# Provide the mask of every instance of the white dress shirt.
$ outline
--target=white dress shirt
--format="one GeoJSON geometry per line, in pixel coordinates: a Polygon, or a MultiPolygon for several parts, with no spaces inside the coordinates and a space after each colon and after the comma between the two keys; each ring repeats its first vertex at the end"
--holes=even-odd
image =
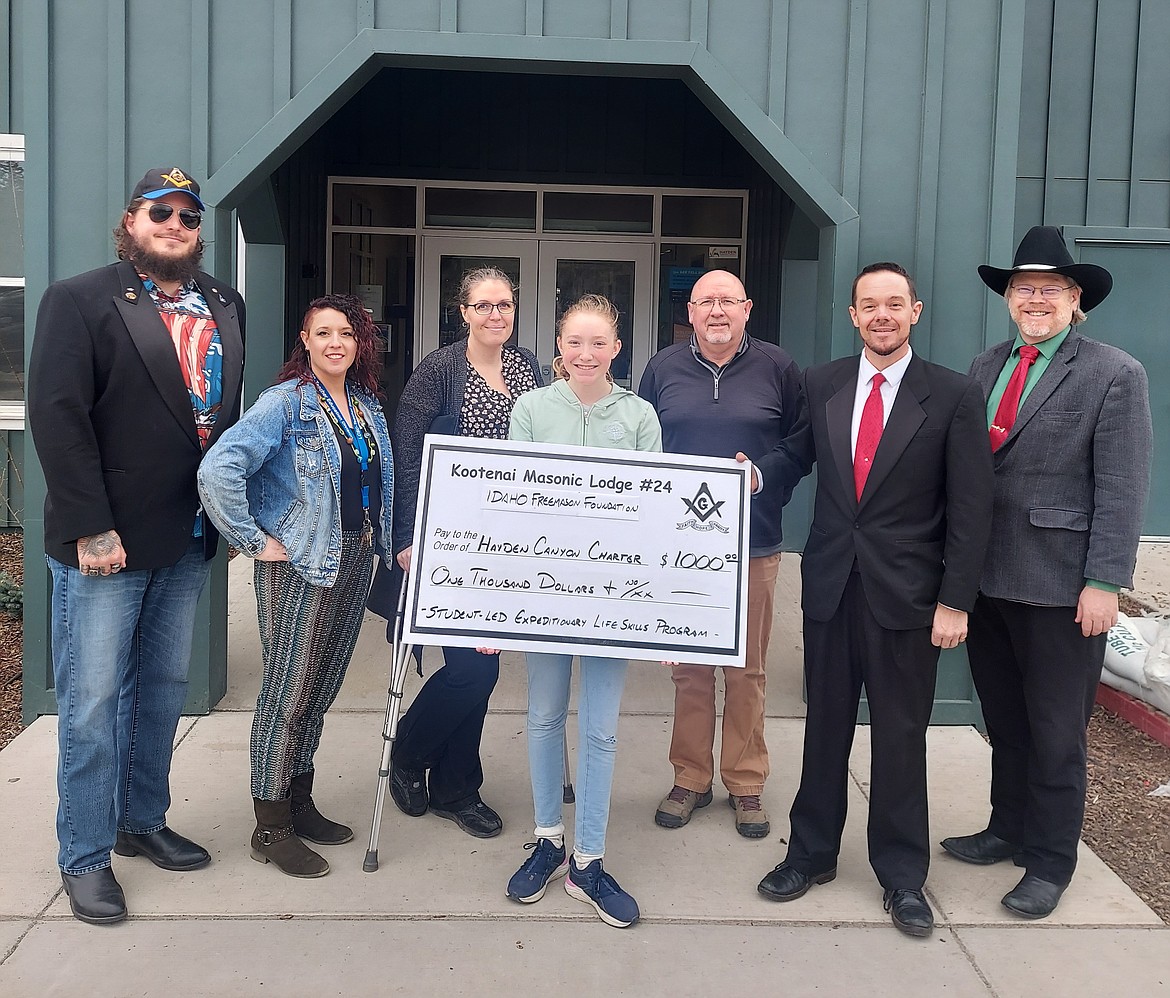
{"type": "Polygon", "coordinates": [[[907,354],[902,358],[882,371],[878,371],[868,359],[864,351],[860,354],[859,371],[851,422],[851,454],[855,455],[863,408],[872,388],[872,380],[875,374],[881,373],[885,379],[879,390],[882,398],[883,406],[883,430],[887,422],[903,378],[913,355],[909,348],[907,354]]]}

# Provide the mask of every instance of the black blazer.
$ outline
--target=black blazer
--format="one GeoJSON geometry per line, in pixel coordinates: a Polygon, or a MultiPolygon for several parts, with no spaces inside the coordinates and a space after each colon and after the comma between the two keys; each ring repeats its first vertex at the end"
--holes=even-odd
{"type": "Polygon", "coordinates": [[[800,443],[819,464],[814,517],[802,562],[803,610],[812,620],[829,621],[837,608],[855,561],[871,611],[883,627],[900,630],[931,626],[936,602],[968,612],[974,604],[991,524],[993,476],[983,391],[972,379],[913,355],[883,433],[860,503],[855,496],[851,447],[851,425],[860,359],[855,356],[807,369],[802,379],[803,431],[800,443]]]}
{"type": "MultiPolygon", "coordinates": [[[[187,551],[197,508],[196,471],[202,455],[188,393],[169,333],[133,265],[124,261],[51,284],[40,303],[28,372],[28,420],[47,485],[45,516],[45,552],[62,563],[77,566],[76,539],[114,529],[121,535],[129,569],[159,568],[175,564],[187,551]]],[[[223,402],[210,443],[238,419],[242,389],[244,305],[239,293],[207,274],[199,273],[196,279],[218,325],[223,351],[223,402]]],[[[205,523],[205,555],[214,555],[218,535],[210,523],[205,523]]]]}

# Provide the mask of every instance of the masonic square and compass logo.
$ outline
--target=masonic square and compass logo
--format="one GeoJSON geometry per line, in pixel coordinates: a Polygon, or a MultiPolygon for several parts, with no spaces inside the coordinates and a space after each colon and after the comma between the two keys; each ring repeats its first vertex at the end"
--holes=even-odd
{"type": "Polygon", "coordinates": [[[678,530],[689,529],[704,531],[717,530],[723,533],[729,533],[729,528],[721,522],[722,518],[721,508],[725,504],[725,500],[716,501],[707,483],[703,482],[692,499],[681,499],[692,518],[676,524],[678,530]]]}
{"type": "Polygon", "coordinates": [[[178,189],[184,189],[192,185],[192,181],[177,167],[173,167],[170,173],[161,175],[164,181],[178,189]]]}

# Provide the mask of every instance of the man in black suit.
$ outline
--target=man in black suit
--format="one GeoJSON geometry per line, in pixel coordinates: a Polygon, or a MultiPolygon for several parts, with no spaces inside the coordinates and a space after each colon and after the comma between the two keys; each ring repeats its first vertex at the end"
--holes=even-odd
{"type": "Polygon", "coordinates": [[[176,167],[150,170],[137,185],[114,233],[120,262],[53,284],[41,300],[29,368],[29,422],[46,480],[45,549],[52,577],[52,650],[59,719],[58,812],[59,866],[75,917],[98,925],[126,917],[125,897],[111,869],[111,849],[123,856],[142,855],[165,870],[194,870],[211,861],[207,851],[166,826],[172,746],[185,694],[196,607],[216,548],[217,534],[200,510],[195,474],[204,450],[238,418],[242,383],[244,306],[238,293],[197,268],[203,251],[200,230],[204,207],[196,182],[176,167]]]}
{"type": "Polygon", "coordinates": [[[801,784],[790,813],[791,831],[787,858],[759,883],[761,895],[786,902],[834,879],[846,813],[848,766],[862,683],[870,706],[872,755],[868,838],[870,859],[895,926],[913,936],[930,935],[934,917],[923,892],[929,861],[925,743],[940,648],[954,648],[966,638],[968,612],[974,604],[990,524],[992,475],[982,392],[973,380],[913,355],[908,337],[922,310],[910,275],[896,263],[876,263],[865,268],[854,282],[850,314],[864,344],[863,354],[807,369],[802,386],[803,447],[819,466],[813,523],[802,561],[807,713],[801,784]]]}

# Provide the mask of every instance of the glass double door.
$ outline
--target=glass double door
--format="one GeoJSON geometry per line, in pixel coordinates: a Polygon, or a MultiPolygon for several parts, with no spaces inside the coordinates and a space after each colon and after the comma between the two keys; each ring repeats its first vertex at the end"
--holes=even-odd
{"type": "Polygon", "coordinates": [[[567,308],[585,293],[604,294],[619,311],[619,334],[624,347],[611,368],[616,383],[635,390],[651,351],[654,254],[652,243],[573,241],[550,239],[516,239],[470,236],[424,236],[420,329],[416,344],[416,361],[434,349],[459,339],[465,331],[455,296],[464,271],[492,265],[508,273],[519,289],[513,342],[534,351],[542,366],[547,382],[551,377],[551,362],[556,353],[556,323],[567,308]]]}

